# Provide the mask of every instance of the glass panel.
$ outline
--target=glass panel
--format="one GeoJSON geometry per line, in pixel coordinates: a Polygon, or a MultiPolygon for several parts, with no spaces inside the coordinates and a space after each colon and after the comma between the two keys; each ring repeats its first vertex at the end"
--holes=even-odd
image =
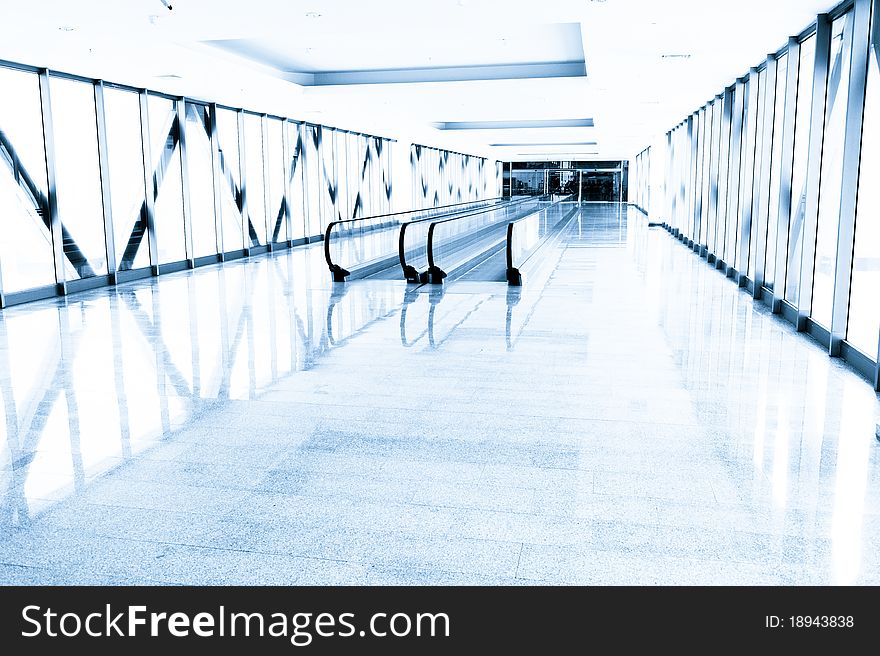
{"type": "MultiPolygon", "coordinates": [[[[382,161],[381,165],[382,171],[380,186],[380,201],[374,201],[375,207],[378,207],[380,211],[386,213],[391,212],[392,184],[392,140],[382,140],[382,161]]],[[[497,191],[492,196],[501,197],[502,174],[501,169],[501,162],[498,162],[496,176],[497,191]]]]}
{"type": "Polygon", "coordinates": [[[722,109],[719,158],[718,195],[718,207],[716,233],[716,242],[714,251],[723,261],[726,257],[725,253],[728,219],[728,201],[727,194],[729,178],[730,156],[730,141],[733,94],[726,91],[721,102],[722,109]]]}
{"type": "Polygon", "coordinates": [[[213,181],[213,168],[210,138],[210,107],[197,104],[187,103],[185,127],[186,132],[187,162],[190,201],[191,227],[193,246],[193,257],[202,257],[218,254],[215,216],[213,181]]]}
{"type": "Polygon", "coordinates": [[[336,131],[335,146],[336,179],[337,201],[337,212],[334,214],[341,219],[346,219],[351,218],[352,192],[348,183],[348,141],[350,134],[343,131],[336,131]]]}
{"type": "Polygon", "coordinates": [[[748,92],[748,83],[735,87],[732,106],[730,170],[730,179],[728,191],[728,215],[727,244],[725,250],[725,262],[735,267],[737,263],[738,245],[738,238],[741,222],[740,191],[741,177],[745,148],[743,136],[744,122],[743,118],[747,110],[745,98],[748,92]]]}
{"type": "Polygon", "coordinates": [[[762,179],[765,168],[769,163],[763,160],[765,117],[765,106],[767,90],[767,76],[766,69],[759,72],[757,81],[758,85],[757,104],[755,111],[755,141],[753,191],[755,200],[753,204],[752,225],[750,237],[750,245],[747,276],[755,281],[755,263],[757,246],[761,235],[766,234],[766,226],[761,220],[760,204],[766,197],[766,190],[762,185],[762,179]]]}
{"type": "Polygon", "coordinates": [[[179,262],[186,259],[185,237],[183,219],[181,165],[179,143],[179,129],[175,101],[149,94],[148,105],[152,164],[156,198],[155,203],[155,221],[159,263],[179,262]]]}
{"type": "Polygon", "coordinates": [[[320,188],[321,194],[321,221],[315,234],[322,233],[330,222],[341,219],[338,214],[337,197],[338,187],[337,183],[335,153],[335,139],[336,131],[332,129],[322,128],[322,139],[319,148],[321,160],[322,183],[320,188]]]}
{"type": "Polygon", "coordinates": [[[305,170],[304,145],[307,134],[308,127],[297,123],[288,122],[289,154],[290,158],[286,172],[289,177],[289,203],[292,225],[292,239],[300,239],[308,236],[304,203],[307,199],[304,194],[306,181],[304,174],[305,170]]]}
{"type": "Polygon", "coordinates": [[[146,230],[144,207],[145,197],[139,97],[136,93],[107,87],[104,92],[111,199],[117,266],[118,271],[143,268],[150,266],[149,236],[146,230]]]}
{"type": "Polygon", "coordinates": [[[288,236],[288,227],[284,211],[285,182],[284,178],[285,170],[285,163],[283,157],[283,134],[284,124],[280,119],[268,118],[267,123],[268,142],[266,146],[266,154],[268,158],[268,192],[269,205],[267,209],[267,214],[269,222],[269,237],[273,243],[287,242],[288,236]]]}
{"type": "Polygon", "coordinates": [[[710,181],[712,202],[712,211],[709,217],[707,246],[710,253],[717,253],[717,230],[719,210],[719,191],[718,187],[721,140],[722,106],[722,99],[717,99],[713,102],[712,109],[713,124],[712,131],[711,158],[712,163],[710,181]]]}
{"type": "Polygon", "coordinates": [[[249,246],[265,245],[267,232],[264,172],[264,159],[262,125],[262,118],[258,115],[245,113],[243,117],[244,124],[246,189],[249,221],[248,229],[249,239],[249,246]]]}
{"type": "Polygon", "coordinates": [[[39,82],[37,75],[0,67],[0,144],[0,233],[0,268],[4,293],[8,293],[55,284],[55,279],[52,237],[48,226],[47,181],[43,140],[39,82]]]}
{"type": "Polygon", "coordinates": [[[878,65],[878,53],[876,47],[870,53],[861,149],[860,178],[858,197],[847,338],[851,344],[874,359],[878,349],[878,328],[880,324],[880,303],[877,298],[880,287],[880,186],[877,182],[880,178],[880,69],[878,65]]]}
{"type": "Polygon", "coordinates": [[[322,164],[319,158],[319,148],[322,138],[322,130],[320,126],[310,125],[304,125],[304,136],[306,161],[305,176],[305,187],[307,198],[304,207],[307,212],[305,224],[306,236],[315,236],[321,232],[321,202],[323,182],[321,174],[322,164]]]}
{"type": "Polygon", "coordinates": [[[217,182],[220,188],[220,204],[222,231],[222,243],[224,252],[230,252],[242,249],[244,245],[240,207],[241,182],[240,177],[238,119],[237,112],[227,109],[217,108],[217,147],[219,155],[219,178],[217,182]]]}
{"type": "Polygon", "coordinates": [[[797,304],[800,280],[800,270],[804,236],[803,231],[805,214],[807,161],[809,148],[812,94],[815,51],[815,36],[811,36],[801,44],[799,63],[797,101],[795,120],[795,136],[792,181],[791,217],[789,225],[788,254],[785,293],[786,300],[793,304],[797,304]]]}
{"type": "Polygon", "coordinates": [[[825,112],[826,120],[823,148],[818,225],[816,244],[812,306],[812,317],[817,323],[830,328],[831,320],[838,232],[846,113],[848,99],[852,29],[852,10],[833,22],[830,55],[829,78],[825,112]]]}
{"type": "Polygon", "coordinates": [[[60,219],[64,228],[64,263],[67,280],[107,274],[106,246],[103,218],[103,206],[97,138],[97,125],[93,84],[53,77],[50,81],[55,144],[57,199],[60,219]]]}
{"type": "Polygon", "coordinates": [[[354,187],[354,194],[352,202],[352,217],[364,217],[373,215],[369,192],[365,183],[365,153],[364,148],[367,141],[363,135],[357,134],[352,134],[349,144],[349,177],[354,187]]]}
{"type": "Polygon", "coordinates": [[[787,54],[777,60],[772,145],[769,210],[765,264],[765,285],[768,289],[773,290],[775,281],[778,234],[779,204],[781,173],[782,134],[785,108],[785,99],[787,68],[787,54]]]}

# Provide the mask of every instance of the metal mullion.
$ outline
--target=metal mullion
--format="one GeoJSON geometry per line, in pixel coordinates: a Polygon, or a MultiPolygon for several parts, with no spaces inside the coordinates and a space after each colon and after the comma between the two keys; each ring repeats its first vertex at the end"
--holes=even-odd
{"type": "Polygon", "coordinates": [[[831,43],[831,22],[827,14],[819,14],[817,18],[817,25],[815,41],[815,52],[811,102],[811,115],[805,192],[806,196],[803,229],[803,246],[801,252],[801,266],[797,305],[797,331],[803,331],[806,327],[806,319],[810,316],[812,297],[819,207],[820,179],[821,175],[826,103],[831,43]]]}
{"type": "Polygon", "coordinates": [[[744,169],[740,182],[740,208],[739,257],[736,263],[736,268],[738,272],[738,285],[744,286],[747,278],[753,220],[753,207],[755,196],[755,175],[757,139],[758,106],[758,101],[760,88],[759,73],[756,67],[751,67],[748,78],[748,99],[744,113],[743,142],[745,149],[743,160],[744,169]]]}
{"type": "Polygon", "coordinates": [[[221,176],[217,122],[218,114],[218,106],[215,102],[209,105],[210,127],[210,143],[212,159],[212,184],[214,200],[214,214],[216,249],[220,262],[224,261],[225,246],[223,230],[222,211],[223,213],[221,187],[224,182],[221,176]]]}
{"type": "Polygon", "coordinates": [[[755,265],[753,298],[760,298],[764,280],[764,274],[766,258],[766,237],[769,220],[770,194],[770,181],[772,168],[775,163],[771,162],[774,134],[774,124],[776,80],[778,65],[774,55],[769,55],[766,63],[764,104],[762,111],[764,112],[761,160],[760,194],[757,205],[757,222],[759,230],[756,236],[755,253],[755,265]]]}
{"type": "Polygon", "coordinates": [[[48,212],[49,223],[51,227],[50,234],[52,245],[56,284],[56,291],[60,296],[67,293],[61,221],[59,212],[57,195],[56,160],[50,91],[48,69],[40,69],[38,74],[44,144],[44,153],[47,177],[47,207],[41,208],[48,212]]]}
{"type": "Polygon", "coordinates": [[[250,222],[247,198],[246,163],[246,144],[244,130],[244,112],[240,109],[236,111],[238,139],[238,166],[240,190],[238,208],[241,217],[242,237],[245,256],[250,255],[252,247],[249,228],[250,222]]]}
{"type": "MultiPolygon", "coordinates": [[[[872,8],[872,0],[856,0],[854,5],[852,45],[844,138],[837,247],[829,351],[831,356],[839,356],[842,342],[846,339],[851,283],[861,152],[861,142],[870,48],[869,36],[872,8]]],[[[880,390],[880,364],[875,367],[874,388],[880,390]]],[[[880,8],[880,0],[873,0],[875,22],[880,8]]],[[[880,344],[875,362],[880,363],[880,344]]],[[[876,181],[864,181],[873,185],[876,181]]]]}
{"type": "Polygon", "coordinates": [[[141,89],[138,93],[138,100],[140,104],[141,132],[141,157],[144,167],[144,209],[147,226],[147,244],[150,250],[150,270],[154,276],[159,276],[159,249],[156,240],[156,190],[155,177],[153,173],[153,154],[150,142],[150,112],[146,89],[141,89]]]}
{"type": "Polygon", "coordinates": [[[186,118],[186,106],[185,99],[180,98],[175,101],[175,110],[177,114],[178,142],[180,151],[181,169],[182,203],[185,245],[187,258],[187,264],[188,268],[194,268],[194,250],[192,230],[192,220],[191,197],[185,124],[186,118]]]}
{"type": "Polygon", "coordinates": [[[788,62],[782,131],[782,138],[779,195],[778,202],[776,258],[775,277],[773,290],[772,309],[773,313],[780,313],[785,295],[785,285],[787,274],[788,242],[792,195],[792,184],[794,145],[794,137],[800,45],[796,38],[791,37],[789,41],[787,61],[788,62]]]}
{"type": "Polygon", "coordinates": [[[101,183],[102,203],[102,215],[105,239],[108,274],[111,284],[115,284],[118,264],[116,254],[114,223],[113,218],[108,144],[104,95],[104,84],[99,79],[94,85],[94,97],[96,112],[97,142],[99,159],[99,171],[101,183]]]}
{"type": "Polygon", "coordinates": [[[261,114],[261,133],[263,146],[262,149],[263,171],[264,217],[263,223],[266,236],[266,242],[268,251],[273,251],[274,233],[274,212],[271,207],[271,184],[270,165],[269,161],[270,157],[269,138],[269,119],[267,114],[261,114]]]}

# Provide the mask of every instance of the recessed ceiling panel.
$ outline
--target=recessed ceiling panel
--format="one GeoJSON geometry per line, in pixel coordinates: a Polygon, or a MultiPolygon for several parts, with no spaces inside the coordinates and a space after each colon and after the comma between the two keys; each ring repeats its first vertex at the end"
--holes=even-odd
{"type": "Polygon", "coordinates": [[[328,32],[316,29],[297,34],[296,39],[271,35],[258,38],[241,38],[204,41],[209,45],[287,73],[302,74],[320,74],[419,69],[548,64],[554,63],[585,64],[580,23],[524,24],[516,25],[462,25],[454,36],[444,31],[409,30],[406,26],[390,24],[386,31],[368,30],[351,31],[339,30],[328,32]]]}

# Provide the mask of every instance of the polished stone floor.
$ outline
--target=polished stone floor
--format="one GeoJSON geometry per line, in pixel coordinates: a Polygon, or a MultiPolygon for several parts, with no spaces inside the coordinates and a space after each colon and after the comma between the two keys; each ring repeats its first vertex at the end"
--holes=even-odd
{"type": "Polygon", "coordinates": [[[702,584],[880,584],[880,445],[874,437],[880,406],[869,384],[784,323],[636,211],[614,205],[587,205],[520,292],[501,283],[459,281],[439,290],[389,280],[332,285],[318,245],[4,310],[0,321],[0,584],[702,584]]]}

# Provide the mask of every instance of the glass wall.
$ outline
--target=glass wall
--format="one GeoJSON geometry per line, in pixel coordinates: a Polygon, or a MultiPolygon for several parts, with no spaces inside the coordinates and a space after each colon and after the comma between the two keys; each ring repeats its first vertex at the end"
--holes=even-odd
{"type": "MultiPolygon", "coordinates": [[[[193,261],[198,265],[218,261],[221,255],[274,244],[287,246],[321,238],[329,221],[386,213],[391,209],[391,140],[183,98],[16,64],[0,64],[0,307],[104,284],[149,274],[157,275],[193,261]]],[[[495,167],[485,167],[482,158],[448,152],[442,159],[436,148],[432,151],[431,192],[439,200],[496,193],[495,167]]]]}
{"type": "MultiPolygon", "coordinates": [[[[880,67],[880,29],[872,28],[872,10],[878,4],[869,0],[855,0],[828,11],[789,43],[667,134],[665,206],[669,228],[708,247],[707,259],[721,261],[727,274],[746,281],[755,298],[766,297],[771,308],[824,345],[832,356],[843,356],[879,386],[878,345],[880,333],[880,189],[880,67]]],[[[643,156],[638,155],[634,169],[638,177],[643,156]]]]}
{"type": "MultiPolygon", "coordinates": [[[[410,161],[413,184],[413,208],[430,207],[480,199],[489,187],[483,178],[489,168],[484,158],[413,144],[410,153],[410,161]]],[[[375,158],[381,161],[381,153],[375,152],[375,158]]]]}

